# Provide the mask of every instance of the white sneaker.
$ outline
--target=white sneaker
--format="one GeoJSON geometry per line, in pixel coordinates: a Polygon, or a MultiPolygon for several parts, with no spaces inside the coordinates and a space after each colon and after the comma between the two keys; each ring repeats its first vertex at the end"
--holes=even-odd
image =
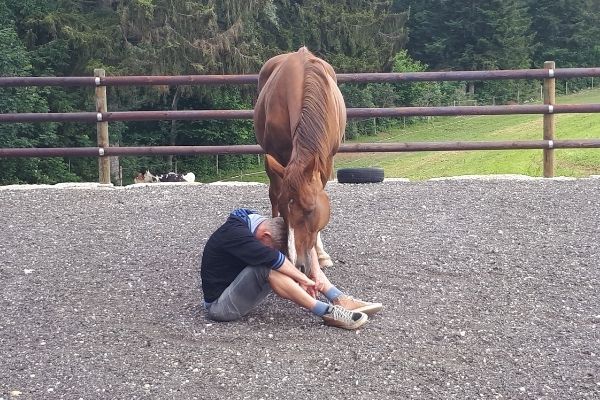
{"type": "Polygon", "coordinates": [[[368,315],[372,315],[382,310],[383,306],[381,303],[373,303],[360,300],[348,295],[341,295],[333,301],[333,303],[351,311],[360,312],[364,313],[368,315]]]}
{"type": "Polygon", "coordinates": [[[332,326],[345,329],[352,330],[356,329],[363,325],[367,322],[368,318],[367,314],[361,312],[351,311],[344,308],[338,305],[333,305],[329,307],[328,312],[322,317],[326,325],[332,326]]]}

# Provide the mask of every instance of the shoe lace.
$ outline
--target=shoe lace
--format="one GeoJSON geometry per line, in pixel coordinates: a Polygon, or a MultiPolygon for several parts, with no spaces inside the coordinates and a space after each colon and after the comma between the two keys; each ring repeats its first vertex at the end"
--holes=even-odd
{"type": "Polygon", "coordinates": [[[342,307],[338,306],[334,306],[332,312],[332,318],[336,320],[349,321],[353,321],[353,316],[354,312],[347,310],[342,307]]]}

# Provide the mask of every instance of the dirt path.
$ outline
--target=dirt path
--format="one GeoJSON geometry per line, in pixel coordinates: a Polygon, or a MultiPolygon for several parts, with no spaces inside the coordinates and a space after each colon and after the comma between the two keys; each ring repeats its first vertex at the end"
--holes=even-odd
{"type": "Polygon", "coordinates": [[[268,212],[267,186],[155,185],[122,189],[0,189],[0,355],[0,399],[418,399],[600,399],[600,179],[568,181],[468,181],[390,182],[368,185],[329,184],[333,215],[323,239],[336,264],[326,272],[339,287],[359,297],[383,302],[386,308],[357,333],[322,326],[317,318],[273,296],[249,317],[234,323],[214,323],[203,317],[198,286],[198,261],[204,241],[233,208],[242,206],[268,212]]]}

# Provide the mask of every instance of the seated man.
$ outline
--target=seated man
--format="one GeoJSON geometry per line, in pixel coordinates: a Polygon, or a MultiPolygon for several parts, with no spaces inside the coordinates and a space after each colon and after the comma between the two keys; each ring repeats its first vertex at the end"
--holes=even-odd
{"type": "Polygon", "coordinates": [[[346,329],[355,329],[367,322],[368,316],[381,310],[382,304],[365,302],[344,294],[333,285],[323,273],[318,265],[316,254],[313,248],[313,271],[311,279],[297,269],[293,265],[280,251],[287,243],[287,227],[281,217],[267,218],[248,209],[237,209],[230,214],[226,222],[213,233],[206,243],[203,253],[201,267],[201,275],[205,304],[209,318],[219,321],[229,321],[237,319],[245,315],[264,300],[271,290],[281,297],[290,300],[324,319],[324,324],[346,329]],[[316,298],[320,292],[332,303],[322,302],[316,298]]]}

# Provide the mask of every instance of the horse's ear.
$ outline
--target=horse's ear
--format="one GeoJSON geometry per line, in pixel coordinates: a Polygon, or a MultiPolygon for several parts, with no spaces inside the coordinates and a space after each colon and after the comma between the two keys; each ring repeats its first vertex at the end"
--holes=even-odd
{"type": "Polygon", "coordinates": [[[267,154],[266,156],[265,154],[265,161],[267,168],[271,171],[275,173],[281,178],[283,179],[284,173],[284,168],[276,159],[271,156],[267,154]]]}

